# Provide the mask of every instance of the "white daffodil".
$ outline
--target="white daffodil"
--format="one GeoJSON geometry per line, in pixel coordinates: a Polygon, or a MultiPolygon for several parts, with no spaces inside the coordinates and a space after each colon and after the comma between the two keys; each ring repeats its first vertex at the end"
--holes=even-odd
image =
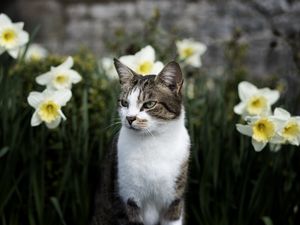
{"type": "Polygon", "coordinates": [[[300,142],[300,117],[298,116],[294,117],[293,118],[289,112],[281,108],[276,108],[274,111],[274,119],[276,119],[278,124],[279,124],[279,129],[278,133],[279,135],[282,139],[282,143],[288,143],[290,144],[299,146],[300,142]]]}
{"type": "Polygon", "coordinates": [[[12,23],[11,19],[6,15],[4,14],[0,14],[0,54],[1,54],[6,51],[14,58],[17,58],[18,55],[21,47],[22,47],[28,42],[29,38],[29,36],[27,32],[23,30],[24,23],[22,22],[16,23],[12,23]]]}
{"type": "Polygon", "coordinates": [[[102,68],[103,68],[105,73],[109,79],[114,80],[112,79],[117,79],[118,77],[118,75],[114,65],[113,59],[109,57],[105,57],[101,59],[99,63],[101,67],[102,68]]]}
{"type": "Polygon", "coordinates": [[[36,82],[41,85],[45,85],[50,89],[58,90],[65,89],[69,89],[73,86],[71,85],[80,82],[82,78],[81,77],[77,71],[70,69],[73,65],[73,61],[72,57],[68,57],[67,60],[60,65],[56,67],[51,67],[50,71],[38,76],[36,79],[36,82]]]}
{"type": "Polygon", "coordinates": [[[177,51],[179,55],[180,60],[182,60],[188,65],[190,65],[194,67],[201,67],[202,64],[201,59],[201,55],[203,55],[207,49],[206,45],[203,44],[203,43],[195,41],[192,39],[184,39],[180,41],[177,41],[176,43],[177,51]]]}
{"type": "Polygon", "coordinates": [[[268,142],[278,144],[280,141],[280,139],[276,133],[278,129],[278,126],[275,120],[271,117],[264,117],[256,116],[254,117],[248,117],[245,119],[249,122],[248,123],[247,125],[237,124],[236,127],[239,132],[247,136],[253,137],[252,138],[252,144],[255,150],[256,151],[260,151],[266,146],[268,142]]]}
{"type": "Polygon", "coordinates": [[[163,63],[159,61],[155,61],[155,52],[153,48],[149,45],[142,49],[134,55],[129,55],[120,57],[119,60],[134,71],[141,75],[146,75],[153,74],[157,75],[163,68],[163,63]]]}
{"type": "Polygon", "coordinates": [[[44,58],[48,55],[48,51],[45,48],[38,44],[31,44],[28,48],[26,52],[25,59],[27,61],[36,61],[40,60],[44,58]]]}
{"type": "Polygon", "coordinates": [[[276,90],[272,90],[268,88],[265,88],[259,89],[255,86],[247,81],[244,81],[239,83],[238,88],[238,92],[241,102],[233,108],[235,113],[244,116],[242,117],[248,116],[252,116],[256,115],[265,116],[270,115],[271,111],[271,105],[273,105],[279,98],[279,92],[276,90]]]}
{"type": "Polygon", "coordinates": [[[57,127],[61,121],[61,119],[67,119],[61,110],[61,107],[66,105],[66,104],[70,99],[72,95],[71,91],[67,89],[68,90],[55,90],[57,91],[47,89],[42,92],[31,92],[27,98],[28,102],[35,110],[35,111],[31,119],[31,126],[37,126],[44,122],[45,122],[46,126],[51,129],[57,127]]]}

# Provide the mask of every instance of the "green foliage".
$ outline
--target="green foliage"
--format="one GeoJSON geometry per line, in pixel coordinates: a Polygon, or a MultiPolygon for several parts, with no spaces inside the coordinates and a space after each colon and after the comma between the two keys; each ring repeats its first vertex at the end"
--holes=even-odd
{"type": "Polygon", "coordinates": [[[0,172],[0,182],[1,186],[0,197],[0,216],[2,224],[26,224],[86,224],[90,215],[92,194],[99,174],[100,161],[113,135],[116,130],[107,127],[116,121],[116,97],[118,90],[113,82],[108,82],[104,75],[97,72],[95,58],[89,52],[81,52],[74,56],[75,63],[74,68],[82,74],[84,80],[73,89],[73,98],[64,110],[68,120],[55,130],[48,130],[44,125],[37,127],[30,127],[30,120],[33,110],[27,103],[27,97],[30,91],[37,90],[42,90],[35,82],[36,76],[49,70],[50,66],[55,66],[63,62],[63,57],[57,56],[51,56],[44,60],[12,65],[11,70],[0,75],[0,121],[0,151],[1,155],[0,172]]]}
{"type": "MultiPolygon", "coordinates": [[[[108,80],[103,71],[97,67],[96,58],[87,50],[81,49],[74,57],[74,67],[83,77],[83,81],[72,88],[73,96],[71,100],[63,110],[68,120],[52,131],[43,126],[31,127],[30,120],[33,110],[27,103],[28,92],[35,90],[40,91],[44,88],[35,83],[36,76],[61,63],[66,57],[52,56],[40,61],[15,62],[3,54],[0,59],[0,214],[0,223],[4,225],[15,225],[19,224],[38,225],[66,224],[79,225],[87,224],[91,215],[95,188],[99,177],[102,159],[119,127],[117,112],[118,81],[108,80]]],[[[215,77],[198,70],[186,67],[184,71],[186,77],[185,100],[187,123],[192,142],[190,165],[189,186],[187,194],[187,224],[216,225],[248,225],[259,224],[290,225],[297,224],[299,213],[297,209],[300,203],[299,161],[300,157],[299,150],[294,147],[285,146],[278,152],[272,152],[267,148],[260,153],[254,151],[249,138],[241,136],[234,128],[239,119],[233,112],[233,107],[237,102],[237,83],[248,76],[244,61],[248,46],[239,44],[237,33],[230,42],[224,44],[228,61],[228,69],[223,77],[215,77]]],[[[174,46],[175,36],[168,34],[159,27],[159,11],[148,21],[141,35],[132,34],[128,37],[122,29],[116,30],[116,38],[108,43],[112,53],[117,56],[134,52],[147,44],[152,44],[157,50],[158,58],[167,61],[174,58],[174,46]]],[[[294,104],[300,96],[299,90],[292,95],[284,95],[280,104],[296,111],[294,104]]],[[[262,82],[267,85],[275,87],[281,84],[276,77],[262,82]]]]}
{"type": "MultiPolygon", "coordinates": [[[[299,175],[300,171],[298,162],[300,153],[293,147],[284,146],[279,152],[271,152],[268,148],[259,153],[254,151],[249,138],[240,136],[235,127],[235,123],[240,119],[231,112],[238,99],[230,99],[232,95],[229,90],[226,81],[218,80],[214,90],[206,90],[204,86],[199,85],[195,99],[189,100],[187,107],[188,126],[192,141],[192,152],[190,178],[190,185],[188,195],[187,213],[189,224],[243,224],[247,225],[254,224],[262,224],[262,218],[266,225],[271,221],[275,224],[296,224],[298,213],[294,213],[293,208],[299,204],[299,175]]],[[[195,84],[203,84],[206,78],[202,78],[195,84]]]]}

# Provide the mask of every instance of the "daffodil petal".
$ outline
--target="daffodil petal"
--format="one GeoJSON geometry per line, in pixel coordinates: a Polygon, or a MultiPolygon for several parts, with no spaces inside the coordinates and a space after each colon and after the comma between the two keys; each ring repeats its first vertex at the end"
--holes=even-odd
{"type": "Polygon", "coordinates": [[[19,49],[10,49],[12,50],[8,50],[9,55],[10,55],[14,58],[16,59],[17,58],[19,53],[19,49]]]}
{"type": "Polygon", "coordinates": [[[103,57],[99,63],[99,66],[103,68],[105,72],[105,73],[109,79],[117,79],[118,77],[117,71],[116,70],[114,66],[114,64],[112,58],[108,57],[103,57]]]}
{"type": "Polygon", "coordinates": [[[82,78],[78,72],[74,70],[70,70],[68,73],[71,79],[72,83],[74,83],[74,84],[79,82],[83,79],[82,78]]]}
{"type": "Polygon", "coordinates": [[[276,124],[277,131],[282,129],[284,126],[286,122],[287,121],[280,118],[277,118],[273,116],[270,116],[272,117],[268,117],[276,124]]]}
{"type": "Polygon", "coordinates": [[[59,112],[59,113],[62,119],[65,120],[66,120],[66,117],[60,109],[59,112]]]}
{"type": "Polygon", "coordinates": [[[274,152],[278,152],[281,148],[281,145],[279,144],[274,144],[270,143],[269,147],[270,145],[270,151],[274,152]]]}
{"type": "Polygon", "coordinates": [[[103,57],[99,62],[100,66],[101,64],[104,69],[108,69],[112,67],[113,65],[113,59],[109,57],[103,57]]]}
{"type": "Polygon", "coordinates": [[[284,139],[281,135],[277,134],[275,134],[271,139],[269,142],[275,144],[284,144],[285,140],[284,139]]]}
{"type": "Polygon", "coordinates": [[[35,107],[33,108],[37,108],[42,101],[43,101],[44,97],[43,93],[37,92],[31,92],[28,97],[27,100],[30,106],[35,107]]]}
{"type": "Polygon", "coordinates": [[[274,116],[280,119],[284,120],[288,120],[291,116],[289,112],[282,108],[278,107],[276,108],[275,108],[274,112],[274,116]]]}
{"type": "Polygon", "coordinates": [[[207,48],[207,46],[201,43],[196,43],[195,46],[197,50],[198,54],[202,55],[203,54],[206,52],[207,48]]]}
{"type": "Polygon", "coordinates": [[[16,22],[18,23],[14,23],[14,24],[18,29],[22,30],[24,26],[24,22],[16,22]]]}
{"type": "Polygon", "coordinates": [[[187,58],[186,60],[187,64],[188,64],[190,65],[199,68],[197,67],[201,67],[202,63],[200,59],[200,55],[199,54],[195,54],[192,56],[187,58]]]}
{"type": "Polygon", "coordinates": [[[35,111],[31,118],[31,126],[37,126],[41,124],[42,122],[42,121],[38,115],[37,111],[35,111]]]}
{"type": "Polygon", "coordinates": [[[247,116],[246,115],[245,120],[248,124],[251,124],[257,121],[260,117],[261,116],[247,116]]]}
{"type": "Polygon", "coordinates": [[[250,83],[246,81],[241,81],[243,82],[239,83],[238,88],[238,92],[239,96],[242,101],[245,101],[256,93],[257,93],[258,90],[257,87],[250,83]]]}
{"type": "Polygon", "coordinates": [[[55,85],[51,83],[50,83],[47,85],[47,89],[60,90],[71,89],[72,85],[72,83],[60,84],[55,84],[55,85]]]}
{"type": "Polygon", "coordinates": [[[251,126],[248,125],[236,124],[236,127],[239,132],[244,135],[248,136],[252,136],[252,132],[253,134],[251,126]]]}
{"type": "Polygon", "coordinates": [[[53,129],[57,127],[61,121],[61,117],[58,117],[58,118],[54,120],[54,121],[50,123],[46,123],[46,125],[49,129],[53,129]]]}
{"type": "Polygon", "coordinates": [[[53,89],[47,89],[49,88],[46,89],[42,92],[44,96],[49,98],[50,97],[57,91],[53,89]]]}
{"type": "Polygon", "coordinates": [[[42,74],[37,77],[36,78],[36,82],[41,85],[45,85],[49,83],[51,81],[52,77],[52,73],[51,72],[47,72],[43,74],[42,74]]]}
{"type": "Polygon", "coordinates": [[[207,49],[206,45],[203,44],[203,43],[195,41],[192,39],[184,39],[180,41],[176,41],[176,45],[178,54],[180,59],[184,60],[184,63],[191,66],[198,68],[202,66],[201,58],[200,56],[204,54],[204,53],[207,49]]]}
{"type": "Polygon", "coordinates": [[[19,34],[19,40],[20,38],[19,42],[19,46],[22,46],[26,44],[29,40],[29,34],[27,32],[23,31],[22,30],[19,34]]]}
{"type": "Polygon", "coordinates": [[[264,89],[260,89],[259,91],[262,95],[266,97],[269,103],[270,104],[272,105],[273,104],[278,100],[280,96],[279,91],[275,90],[272,90],[268,88],[262,88],[264,89]]]}
{"type": "Polygon", "coordinates": [[[35,44],[31,44],[28,48],[25,56],[25,60],[28,61],[35,60],[39,60],[46,57],[48,55],[48,51],[43,47],[41,45],[37,44],[33,43],[35,44]]]}
{"type": "Polygon", "coordinates": [[[239,115],[242,115],[244,113],[246,105],[244,102],[241,102],[234,107],[234,112],[239,115]]]}
{"type": "Polygon", "coordinates": [[[156,75],[160,73],[162,71],[163,67],[164,66],[162,62],[158,61],[154,63],[153,68],[151,72],[152,74],[156,74],[156,75]]]}
{"type": "Polygon", "coordinates": [[[289,139],[289,143],[291,143],[293,145],[299,146],[299,142],[298,138],[294,138],[290,140],[289,139]]]}
{"type": "Polygon", "coordinates": [[[125,55],[127,56],[123,56],[119,58],[120,62],[127,66],[128,67],[133,70],[136,70],[135,65],[135,56],[129,55],[125,55]]]}
{"type": "Polygon", "coordinates": [[[139,59],[143,60],[144,61],[149,61],[154,62],[155,58],[155,52],[152,46],[149,45],[143,48],[138,52],[135,55],[136,58],[139,59]]]}
{"type": "Polygon", "coordinates": [[[61,106],[65,106],[67,102],[71,99],[72,95],[72,92],[70,90],[66,89],[67,90],[61,90],[55,91],[55,92],[52,97],[55,102],[61,106]]]}
{"type": "Polygon", "coordinates": [[[300,116],[297,116],[293,117],[297,122],[298,123],[300,123],[300,116]]]}
{"type": "Polygon", "coordinates": [[[61,69],[69,69],[73,66],[74,62],[72,57],[70,56],[68,56],[68,57],[63,63],[56,67],[54,68],[58,70],[61,69]]]}
{"type": "Polygon", "coordinates": [[[6,24],[12,24],[12,22],[10,18],[5,14],[1,13],[3,14],[0,14],[0,26],[6,24]]]}
{"type": "Polygon", "coordinates": [[[267,144],[267,142],[258,142],[254,139],[252,137],[252,144],[256,152],[257,151],[258,152],[262,150],[267,144]]]}

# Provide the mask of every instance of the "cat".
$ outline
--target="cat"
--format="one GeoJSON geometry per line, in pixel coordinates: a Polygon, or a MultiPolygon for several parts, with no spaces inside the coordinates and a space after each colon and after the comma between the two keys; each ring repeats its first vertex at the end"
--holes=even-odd
{"type": "Polygon", "coordinates": [[[113,142],[113,148],[109,153],[103,167],[103,173],[96,196],[95,211],[91,225],[182,225],[184,221],[184,197],[187,184],[188,166],[190,151],[190,139],[185,124],[185,115],[181,91],[183,83],[182,73],[179,65],[174,61],[167,64],[158,75],[149,75],[143,76],[136,73],[118,60],[114,58],[114,63],[119,76],[121,91],[118,110],[122,124],[121,130],[113,142]]]}

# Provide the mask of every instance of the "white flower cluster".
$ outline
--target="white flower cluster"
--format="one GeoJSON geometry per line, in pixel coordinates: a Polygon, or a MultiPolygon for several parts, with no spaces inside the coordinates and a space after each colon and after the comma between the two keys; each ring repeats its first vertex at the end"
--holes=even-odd
{"type": "Polygon", "coordinates": [[[164,65],[161,61],[155,61],[155,51],[152,46],[148,45],[133,55],[128,55],[120,57],[119,59],[122,63],[126,65],[134,71],[141,75],[156,74],[158,74],[162,69],[164,65]]]}
{"type": "Polygon", "coordinates": [[[78,83],[82,79],[79,73],[70,68],[73,66],[73,61],[72,57],[68,57],[65,62],[55,67],[51,67],[50,71],[40,75],[36,78],[36,82],[41,85],[45,85],[46,89],[42,92],[31,92],[28,97],[28,102],[35,110],[35,111],[31,119],[31,126],[37,126],[44,122],[49,129],[54,128],[58,126],[62,119],[66,120],[66,118],[61,109],[61,107],[65,106],[67,102],[71,99],[72,95],[71,89],[72,85],[78,83]]]}
{"type": "MultiPolygon", "coordinates": [[[[33,43],[35,44],[30,44],[27,50],[26,51],[25,57],[25,61],[29,62],[30,61],[38,61],[45,58],[48,54],[48,51],[43,47],[39,44],[33,43]]],[[[25,52],[25,49],[24,50],[25,52]]]]}
{"type": "Polygon", "coordinates": [[[13,23],[10,18],[6,15],[4,14],[0,14],[0,54],[4,53],[6,50],[13,58],[17,58],[18,55],[20,51],[26,44],[29,40],[29,36],[27,32],[23,30],[24,24],[23,22],[13,23]]]}
{"type": "MultiPolygon", "coordinates": [[[[155,61],[155,51],[153,47],[149,45],[137,52],[133,55],[128,55],[120,57],[119,59],[122,63],[126,65],[134,71],[141,75],[145,75],[152,74],[156,75],[161,71],[163,67],[163,63],[159,61],[155,61]]],[[[110,79],[116,79],[118,76],[115,68],[113,62],[112,58],[111,58],[106,57],[101,59],[101,64],[106,73],[110,79]]]]}
{"type": "MultiPolygon", "coordinates": [[[[134,71],[141,75],[145,75],[152,74],[157,75],[162,69],[164,65],[161,61],[156,61],[155,56],[155,51],[152,46],[148,45],[137,52],[133,55],[126,55],[119,58],[122,63],[126,65],[134,71]]],[[[191,39],[185,39],[176,42],[177,51],[179,58],[185,65],[189,65],[198,68],[202,65],[201,59],[201,55],[203,55],[207,48],[204,44],[195,41],[191,39]]],[[[103,68],[107,76],[111,79],[115,79],[118,77],[113,62],[113,58],[105,57],[100,60],[99,66],[103,68]]]]}
{"type": "Polygon", "coordinates": [[[184,39],[180,41],[177,41],[176,44],[177,50],[179,57],[179,59],[183,61],[184,64],[192,66],[198,68],[202,66],[201,56],[206,52],[207,48],[203,43],[195,41],[192,39],[184,39]]]}
{"type": "Polygon", "coordinates": [[[275,108],[273,115],[270,107],[279,99],[279,92],[268,88],[259,89],[249,82],[243,81],[238,86],[238,92],[241,102],[234,107],[234,112],[242,116],[242,117],[246,122],[246,124],[237,124],[236,127],[239,132],[247,136],[252,137],[252,144],[255,150],[256,151],[260,151],[269,143],[278,145],[285,144],[299,145],[300,141],[300,116],[292,117],[289,112],[281,108],[275,108]]]}
{"type": "MultiPolygon", "coordinates": [[[[23,30],[24,24],[23,22],[13,23],[7,15],[2,13],[0,16],[0,54],[1,54],[7,51],[11,57],[16,58],[20,55],[24,54],[26,48],[26,44],[28,44],[29,38],[29,34],[23,30]]],[[[26,50],[25,59],[27,61],[35,60],[39,60],[47,56],[47,50],[38,44],[30,44],[26,50]]]]}

